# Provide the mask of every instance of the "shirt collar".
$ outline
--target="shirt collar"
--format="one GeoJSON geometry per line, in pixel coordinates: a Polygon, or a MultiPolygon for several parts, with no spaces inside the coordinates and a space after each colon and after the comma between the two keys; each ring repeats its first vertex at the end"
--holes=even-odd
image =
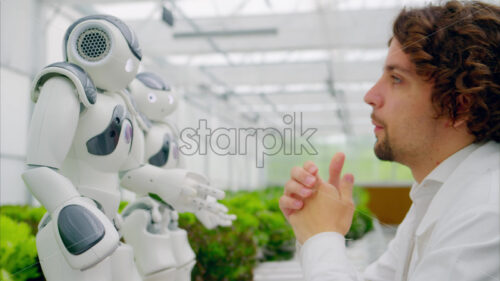
{"type": "Polygon", "coordinates": [[[417,199],[417,197],[423,196],[428,193],[432,196],[441,186],[448,178],[459,165],[462,162],[475,150],[481,145],[475,144],[471,144],[454,153],[454,154],[447,158],[428,174],[419,185],[416,181],[413,185],[410,192],[410,198],[413,200],[417,199]],[[424,189],[423,187],[430,187],[424,189]]]}
{"type": "Polygon", "coordinates": [[[447,158],[433,170],[427,176],[422,182],[430,180],[436,181],[441,183],[444,183],[447,179],[458,166],[462,162],[475,150],[481,145],[473,143],[463,148],[447,158]]]}

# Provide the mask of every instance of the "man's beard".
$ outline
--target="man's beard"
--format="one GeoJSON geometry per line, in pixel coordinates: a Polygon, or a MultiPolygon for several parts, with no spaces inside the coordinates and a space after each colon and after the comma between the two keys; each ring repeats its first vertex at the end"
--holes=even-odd
{"type": "Polygon", "coordinates": [[[374,151],[376,156],[381,160],[388,161],[394,161],[394,155],[393,150],[389,142],[389,139],[387,133],[385,133],[383,139],[377,141],[374,147],[374,151]]]}

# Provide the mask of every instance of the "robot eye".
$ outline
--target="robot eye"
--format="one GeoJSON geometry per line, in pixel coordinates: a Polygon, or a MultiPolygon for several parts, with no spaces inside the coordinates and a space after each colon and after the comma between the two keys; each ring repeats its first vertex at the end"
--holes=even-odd
{"type": "Polygon", "coordinates": [[[148,99],[150,103],[155,103],[157,99],[157,98],[156,94],[152,93],[149,93],[148,95],[148,99]]]}

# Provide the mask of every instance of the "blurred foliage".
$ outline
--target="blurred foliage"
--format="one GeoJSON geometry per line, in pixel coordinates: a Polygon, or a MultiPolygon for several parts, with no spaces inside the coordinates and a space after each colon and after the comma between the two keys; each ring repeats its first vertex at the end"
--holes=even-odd
{"type": "MultiPolygon", "coordinates": [[[[16,221],[16,220],[5,215],[2,213],[0,217],[0,280],[11,281],[20,281],[31,280],[41,275],[41,272],[38,266],[35,237],[32,233],[32,229],[27,223],[16,221]]],[[[17,214],[21,217],[28,219],[34,218],[28,215],[17,214]]],[[[15,210],[15,206],[11,206],[10,211],[15,210]]],[[[23,211],[28,211],[29,208],[24,208],[23,211]]]]}
{"type": "Polygon", "coordinates": [[[228,207],[230,211],[238,216],[238,221],[235,222],[238,231],[251,231],[254,235],[259,252],[258,258],[260,261],[283,260],[289,259],[293,256],[295,243],[294,235],[292,230],[279,208],[278,201],[283,192],[282,187],[273,187],[261,190],[249,192],[243,191],[228,194],[227,199],[221,201],[228,207]],[[254,220],[253,224],[239,225],[240,218],[247,221],[254,220]]]}
{"type": "Polygon", "coordinates": [[[118,212],[121,213],[122,213],[122,212],[126,207],[129,203],[130,202],[125,201],[121,201],[120,203],[118,212]]]}
{"type": "Polygon", "coordinates": [[[46,212],[45,207],[35,207],[24,205],[26,206],[10,205],[4,205],[0,207],[0,211],[1,215],[8,217],[17,222],[23,222],[29,225],[31,230],[31,234],[35,235],[38,230],[38,224],[41,219],[46,212]]]}
{"type": "MultiPolygon", "coordinates": [[[[227,206],[231,214],[237,215],[237,220],[229,227],[221,227],[211,230],[206,229],[196,218],[193,214],[186,213],[180,214],[179,226],[187,231],[190,243],[197,256],[197,263],[192,273],[192,281],[229,280],[253,280],[253,269],[259,262],[285,260],[292,258],[295,250],[295,238],[291,228],[279,209],[278,201],[283,192],[283,187],[270,187],[270,188],[254,191],[227,192],[226,198],[220,202],[227,206]]],[[[40,267],[37,262],[35,240],[35,235],[38,223],[46,211],[43,207],[13,206],[0,206],[1,216],[0,281],[6,281],[43,280],[40,267]]],[[[356,209],[350,231],[346,236],[347,239],[359,239],[373,227],[370,212],[367,207],[368,201],[368,193],[361,188],[355,187],[353,193],[356,209]]],[[[129,203],[121,202],[120,211],[129,203]]]]}
{"type": "MultiPolygon", "coordinates": [[[[193,214],[186,213],[180,215],[179,226],[185,229],[188,233],[190,244],[196,254],[197,263],[192,272],[192,280],[196,281],[203,280],[252,280],[252,270],[256,264],[256,249],[252,231],[239,231],[235,229],[235,226],[210,230],[204,228],[202,224],[198,222],[193,214]]],[[[240,226],[248,223],[253,225],[253,222],[242,219],[240,226]]]]}

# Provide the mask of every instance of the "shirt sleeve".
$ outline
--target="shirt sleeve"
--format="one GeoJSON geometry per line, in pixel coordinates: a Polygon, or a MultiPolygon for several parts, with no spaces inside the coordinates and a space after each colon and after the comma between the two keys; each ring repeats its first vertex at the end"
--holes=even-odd
{"type": "Polygon", "coordinates": [[[345,239],[340,233],[332,232],[323,232],[308,239],[300,249],[300,259],[302,266],[304,276],[306,281],[348,280],[361,280],[354,268],[347,258],[345,247],[345,239]]]}
{"type": "Polygon", "coordinates": [[[363,273],[357,272],[353,265],[348,259],[346,254],[345,239],[340,233],[332,232],[324,232],[316,235],[308,239],[303,245],[297,244],[303,273],[306,281],[326,281],[337,280],[362,281],[389,281],[395,279],[397,266],[401,263],[401,250],[407,240],[412,227],[412,218],[414,213],[411,208],[407,215],[403,221],[399,226],[396,234],[389,244],[386,250],[376,261],[369,265],[363,273]]]}

